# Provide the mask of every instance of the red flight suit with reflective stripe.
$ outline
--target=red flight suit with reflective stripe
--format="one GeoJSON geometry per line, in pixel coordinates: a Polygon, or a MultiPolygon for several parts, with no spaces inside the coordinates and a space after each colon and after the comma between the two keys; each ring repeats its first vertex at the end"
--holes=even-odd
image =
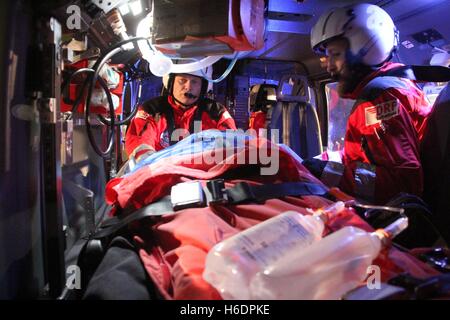
{"type": "MultiPolygon", "coordinates": [[[[404,83],[402,87],[392,87],[382,91],[373,101],[365,101],[357,105],[349,117],[347,125],[343,157],[344,175],[340,187],[346,192],[372,200],[378,203],[384,203],[400,192],[406,192],[421,195],[423,187],[423,179],[419,153],[419,143],[423,135],[427,118],[432,108],[427,101],[423,93],[412,81],[404,79],[398,79],[404,83]]],[[[381,68],[367,77],[348,98],[358,99],[367,83],[381,73],[398,66],[400,64],[388,63],[381,68]]]]}
{"type": "MultiPolygon", "coordinates": [[[[133,154],[137,158],[144,153],[150,151],[159,151],[169,146],[168,137],[165,136],[166,130],[168,126],[168,122],[164,114],[154,117],[148,113],[140,106],[136,116],[132,120],[126,134],[125,147],[126,151],[129,156],[133,154]]],[[[199,106],[195,106],[185,109],[174,102],[172,96],[168,96],[168,104],[173,108],[174,123],[175,129],[184,129],[188,132],[196,110],[199,106]]],[[[201,130],[215,129],[222,130],[231,129],[236,130],[236,126],[234,120],[228,111],[224,111],[220,116],[218,121],[212,119],[207,112],[203,112],[201,119],[201,130]]]]}

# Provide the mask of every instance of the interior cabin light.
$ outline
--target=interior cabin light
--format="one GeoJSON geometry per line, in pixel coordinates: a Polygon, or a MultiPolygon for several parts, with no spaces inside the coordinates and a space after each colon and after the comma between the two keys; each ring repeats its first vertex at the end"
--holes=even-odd
{"type": "Polygon", "coordinates": [[[123,4],[125,5],[120,6],[119,9],[120,12],[122,16],[123,16],[127,15],[130,11],[128,4],[123,4]]]}
{"type": "Polygon", "coordinates": [[[143,12],[142,4],[140,0],[136,1],[134,1],[129,3],[129,6],[134,16],[136,16],[143,12]]]}

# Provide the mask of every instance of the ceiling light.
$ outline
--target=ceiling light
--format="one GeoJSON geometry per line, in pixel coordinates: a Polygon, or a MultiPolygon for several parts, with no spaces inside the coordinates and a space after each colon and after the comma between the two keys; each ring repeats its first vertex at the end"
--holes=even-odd
{"type": "Polygon", "coordinates": [[[132,2],[131,3],[130,1],[129,6],[134,16],[139,15],[143,10],[142,5],[140,0],[132,2]]]}

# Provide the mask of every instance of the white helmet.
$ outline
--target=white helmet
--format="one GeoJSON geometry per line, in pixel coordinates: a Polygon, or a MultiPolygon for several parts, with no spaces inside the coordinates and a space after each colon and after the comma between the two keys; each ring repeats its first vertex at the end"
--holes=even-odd
{"type": "MultiPolygon", "coordinates": [[[[212,66],[209,66],[209,67],[191,72],[181,73],[179,74],[186,74],[196,76],[202,78],[202,87],[201,94],[202,96],[213,89],[213,82],[206,80],[212,78],[212,74],[213,70],[212,66]]],[[[174,73],[169,73],[171,74],[164,75],[162,78],[164,88],[171,94],[172,90],[174,78],[176,74],[174,73]]]]}
{"type": "Polygon", "coordinates": [[[346,38],[349,42],[349,48],[352,54],[359,58],[359,62],[371,66],[379,65],[388,60],[398,43],[398,32],[394,24],[392,19],[386,11],[375,5],[362,3],[342,8],[337,8],[323,14],[313,28],[311,32],[311,45],[314,51],[318,53],[324,54],[326,45],[330,40],[340,37],[346,38]]]}

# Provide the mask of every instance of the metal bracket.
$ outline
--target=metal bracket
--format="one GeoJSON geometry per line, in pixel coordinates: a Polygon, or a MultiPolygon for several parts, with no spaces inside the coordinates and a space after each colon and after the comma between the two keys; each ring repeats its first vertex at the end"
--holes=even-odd
{"type": "Polygon", "coordinates": [[[94,196],[94,192],[78,184],[76,184],[69,180],[65,180],[63,186],[70,194],[74,198],[80,201],[84,210],[86,218],[86,230],[87,236],[91,236],[95,231],[95,213],[94,196]]]}
{"type": "Polygon", "coordinates": [[[124,4],[128,2],[128,0],[111,0],[107,1],[97,0],[92,0],[92,4],[93,2],[97,7],[101,9],[106,13],[110,11],[112,9],[124,4]]]}

